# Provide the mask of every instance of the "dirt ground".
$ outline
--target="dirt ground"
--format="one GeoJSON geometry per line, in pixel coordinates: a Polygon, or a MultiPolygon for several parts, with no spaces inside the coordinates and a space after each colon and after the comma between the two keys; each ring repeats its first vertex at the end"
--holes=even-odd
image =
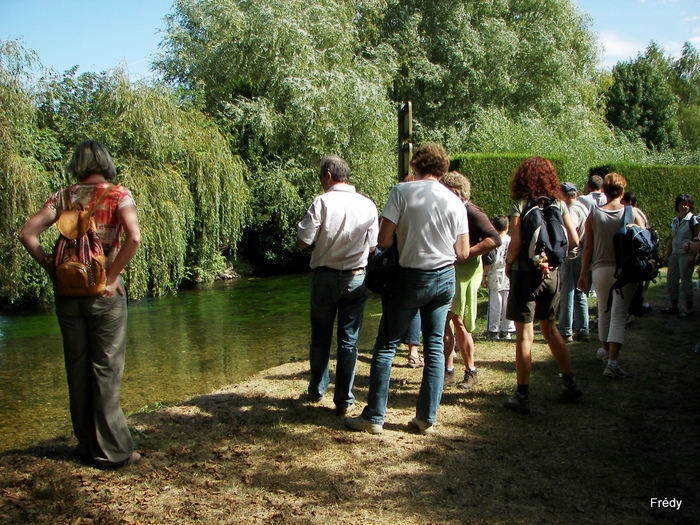
{"type": "MultiPolygon", "coordinates": [[[[502,408],[515,383],[512,341],[477,341],[476,352],[481,381],[470,393],[451,388],[444,393],[436,436],[419,436],[406,427],[413,415],[422,370],[405,368],[405,354],[397,354],[384,433],[376,435],[349,431],[333,412],[332,394],[316,404],[303,400],[309,374],[306,362],[293,362],[265,371],[247,381],[154,412],[133,414],[129,418],[143,461],[118,470],[100,470],[77,462],[71,458],[72,437],[61,437],[24,449],[0,453],[0,522],[6,524],[35,523],[66,524],[297,524],[630,523],[700,523],[700,355],[691,351],[700,336],[699,317],[681,320],[658,313],[666,301],[662,282],[651,290],[653,312],[630,323],[620,363],[628,375],[623,380],[602,377],[603,365],[596,358],[597,340],[569,344],[574,369],[585,396],[572,405],[560,398],[558,371],[540,336],[536,340],[531,388],[532,415],[523,416],[502,408]]],[[[354,416],[363,408],[368,384],[370,349],[362,347],[356,378],[354,416]]]]}

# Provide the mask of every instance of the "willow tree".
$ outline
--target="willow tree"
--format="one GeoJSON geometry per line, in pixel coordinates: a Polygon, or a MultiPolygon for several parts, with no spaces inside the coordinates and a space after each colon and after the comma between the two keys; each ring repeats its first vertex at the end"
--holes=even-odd
{"type": "MultiPolygon", "coordinates": [[[[39,208],[51,192],[69,183],[62,170],[77,144],[88,137],[104,143],[114,158],[118,171],[117,182],[131,188],[136,200],[142,232],[142,246],[128,266],[126,275],[132,297],[138,297],[150,293],[161,294],[176,290],[183,279],[210,281],[226,267],[226,257],[234,257],[249,215],[249,192],[244,179],[247,171],[240,159],[232,155],[227,141],[210,118],[194,107],[184,106],[164,87],[130,84],[124,72],[78,75],[72,70],[62,75],[50,74],[39,80],[27,73],[27,64],[2,48],[0,67],[0,123],[2,127],[0,150],[0,226],[4,232],[16,233],[26,219],[39,208]]],[[[51,298],[50,282],[20,247],[15,234],[1,237],[0,297],[5,302],[51,298]]],[[[42,238],[48,252],[57,235],[51,228],[42,238]]]]}
{"type": "Polygon", "coordinates": [[[70,151],[74,144],[87,137],[97,138],[107,146],[117,163],[119,182],[131,188],[137,202],[143,237],[142,247],[129,265],[129,279],[133,294],[142,295],[150,291],[158,295],[176,289],[183,279],[211,280],[224,269],[226,255],[234,255],[248,215],[248,191],[244,179],[245,167],[230,151],[227,142],[212,121],[195,108],[182,106],[166,88],[130,84],[123,70],[110,73],[76,75],[70,72],[47,83],[40,99],[40,125],[51,130],[62,140],[65,151],[70,151]]]}
{"type": "Polygon", "coordinates": [[[390,95],[393,100],[413,100],[414,116],[421,128],[431,132],[469,127],[485,109],[498,109],[514,119],[534,114],[544,118],[555,117],[568,108],[591,105],[595,88],[592,82],[598,50],[590,19],[584,16],[570,0],[497,0],[481,1],[448,0],[437,2],[430,0],[387,0],[383,1],[355,2],[362,15],[358,19],[367,52],[390,45],[395,54],[397,63],[390,95]]]}
{"type": "Polygon", "coordinates": [[[251,170],[250,185],[253,197],[252,222],[244,248],[259,264],[267,260],[285,262],[295,251],[295,226],[314,195],[320,191],[317,178],[318,161],[324,154],[335,153],[347,159],[353,171],[353,181],[361,191],[382,202],[395,178],[395,138],[396,118],[393,106],[386,96],[391,77],[391,60],[358,56],[355,2],[287,0],[268,0],[257,2],[246,0],[176,0],[173,14],[168,20],[162,55],[154,64],[168,81],[181,87],[192,100],[201,101],[206,111],[212,114],[228,136],[233,150],[241,154],[251,170]]]}
{"type": "Polygon", "coordinates": [[[49,164],[59,157],[57,146],[50,134],[42,133],[36,126],[36,113],[31,94],[27,87],[35,69],[40,67],[37,56],[16,41],[0,41],[0,232],[0,303],[12,303],[23,298],[30,300],[45,300],[51,295],[48,277],[31,259],[19,243],[17,235],[28,215],[28,210],[38,210],[56,183],[44,168],[43,163],[49,164]]]}

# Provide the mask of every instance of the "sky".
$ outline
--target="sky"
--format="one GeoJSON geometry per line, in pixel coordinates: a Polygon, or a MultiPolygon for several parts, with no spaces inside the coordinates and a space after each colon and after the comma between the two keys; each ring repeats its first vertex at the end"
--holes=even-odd
{"type": "Polygon", "coordinates": [[[604,56],[600,67],[612,68],[617,62],[635,59],[639,53],[644,53],[652,39],[664,48],[666,55],[679,56],[683,44],[687,41],[700,51],[700,0],[575,0],[581,11],[588,13],[593,19],[592,27],[604,49],[604,56]]]}
{"type": "MultiPolygon", "coordinates": [[[[35,51],[44,66],[63,72],[77,65],[80,72],[96,72],[107,71],[121,65],[126,67],[132,81],[145,79],[152,75],[149,70],[149,60],[160,51],[158,47],[165,27],[164,17],[171,12],[173,0],[0,0],[0,40],[18,39],[29,49],[35,51]]],[[[633,59],[645,50],[652,39],[663,47],[667,55],[678,56],[684,42],[689,41],[700,50],[700,0],[573,0],[579,9],[592,17],[592,30],[597,34],[603,49],[600,66],[610,68],[617,62],[633,59]]]]}

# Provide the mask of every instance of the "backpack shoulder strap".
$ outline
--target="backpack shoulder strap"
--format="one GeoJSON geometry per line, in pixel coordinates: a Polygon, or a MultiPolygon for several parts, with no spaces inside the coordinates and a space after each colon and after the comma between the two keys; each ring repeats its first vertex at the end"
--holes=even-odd
{"type": "Polygon", "coordinates": [[[633,208],[634,207],[626,205],[624,210],[623,221],[624,222],[623,227],[625,227],[629,224],[634,224],[635,222],[635,218],[633,208]]]}
{"type": "Polygon", "coordinates": [[[527,198],[525,203],[521,214],[521,218],[522,218],[526,215],[532,210],[537,207],[537,203],[536,199],[531,198],[527,198]]]}

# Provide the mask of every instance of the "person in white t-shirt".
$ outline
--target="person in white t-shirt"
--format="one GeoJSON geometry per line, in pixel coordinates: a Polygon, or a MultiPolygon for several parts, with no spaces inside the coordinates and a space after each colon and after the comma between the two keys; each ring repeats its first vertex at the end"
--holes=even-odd
{"type": "Polygon", "coordinates": [[[449,156],[439,144],[429,144],[416,148],[410,164],[417,180],[395,185],[383,210],[378,245],[385,249],[393,244],[395,232],[398,245],[400,269],[397,278],[388,293],[383,295],[383,312],[372,357],[367,404],[360,416],[347,418],[345,423],[350,429],[378,433],[382,432],[388,401],[391,370],[397,345],[417,312],[420,312],[423,337],[423,349],[424,367],[415,416],[408,425],[422,434],[433,433],[443,388],[444,372],[443,335],[448,310],[455,291],[455,262],[465,262],[470,253],[466,208],[458,197],[438,181],[449,169],[449,156]]]}

